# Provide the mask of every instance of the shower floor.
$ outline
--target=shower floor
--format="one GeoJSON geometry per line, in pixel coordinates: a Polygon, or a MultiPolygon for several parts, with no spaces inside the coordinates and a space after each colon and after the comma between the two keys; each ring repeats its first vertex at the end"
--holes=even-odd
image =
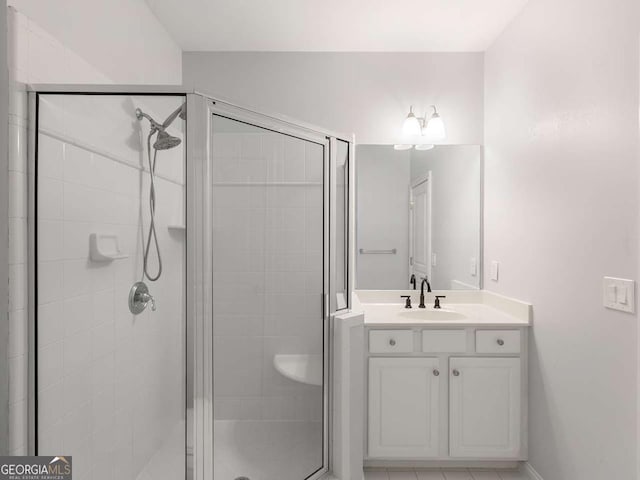
{"type": "Polygon", "coordinates": [[[185,425],[184,421],[180,421],[175,427],[160,448],[136,478],[136,480],[170,480],[184,477],[185,459],[185,425]]]}
{"type": "Polygon", "coordinates": [[[219,480],[233,480],[239,477],[247,477],[252,480],[304,480],[322,465],[322,422],[286,421],[260,421],[216,420],[214,424],[214,479],[219,480]]]}

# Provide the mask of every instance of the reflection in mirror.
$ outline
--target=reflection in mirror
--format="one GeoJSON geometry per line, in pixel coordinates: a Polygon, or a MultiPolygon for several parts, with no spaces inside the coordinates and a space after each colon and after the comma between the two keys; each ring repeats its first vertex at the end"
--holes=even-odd
{"type": "Polygon", "coordinates": [[[422,278],[427,277],[433,289],[445,290],[450,289],[467,290],[480,288],[481,268],[480,261],[481,175],[481,147],[476,145],[454,146],[438,146],[431,150],[423,151],[412,150],[398,151],[387,145],[358,145],[356,170],[357,210],[357,289],[411,289],[410,279],[415,275],[418,290],[422,278]]]}

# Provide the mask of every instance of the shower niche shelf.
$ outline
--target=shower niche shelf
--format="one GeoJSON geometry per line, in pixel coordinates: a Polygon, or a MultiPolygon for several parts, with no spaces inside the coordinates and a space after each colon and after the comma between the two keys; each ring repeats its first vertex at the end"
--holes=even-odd
{"type": "Polygon", "coordinates": [[[104,263],[128,258],[128,255],[120,252],[118,236],[110,233],[92,233],[90,236],[90,257],[91,261],[104,263]]]}
{"type": "Polygon", "coordinates": [[[282,375],[294,381],[310,385],[322,386],[323,382],[323,370],[322,355],[318,354],[276,354],[273,361],[275,369],[282,375]]]}

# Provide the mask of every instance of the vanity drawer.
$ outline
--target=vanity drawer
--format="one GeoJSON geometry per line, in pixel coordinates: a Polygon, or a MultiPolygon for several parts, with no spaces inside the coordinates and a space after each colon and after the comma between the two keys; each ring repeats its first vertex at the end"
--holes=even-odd
{"type": "Polygon", "coordinates": [[[509,354],[520,353],[521,349],[520,330],[476,330],[476,353],[502,353],[509,354]]]}
{"type": "Polygon", "coordinates": [[[466,340],[467,336],[465,330],[424,330],[422,333],[422,351],[426,353],[466,353],[466,340]]]}
{"type": "Polygon", "coordinates": [[[409,330],[373,330],[369,332],[369,353],[409,353],[413,352],[413,331],[409,330]]]}

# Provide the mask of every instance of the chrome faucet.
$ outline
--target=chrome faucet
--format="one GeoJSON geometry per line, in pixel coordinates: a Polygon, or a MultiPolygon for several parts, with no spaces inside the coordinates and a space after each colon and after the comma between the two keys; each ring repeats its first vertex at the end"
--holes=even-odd
{"type": "Polygon", "coordinates": [[[420,301],[419,308],[426,308],[424,301],[424,288],[426,282],[427,288],[427,293],[431,293],[431,287],[427,277],[426,276],[422,278],[421,286],[420,301]]]}

